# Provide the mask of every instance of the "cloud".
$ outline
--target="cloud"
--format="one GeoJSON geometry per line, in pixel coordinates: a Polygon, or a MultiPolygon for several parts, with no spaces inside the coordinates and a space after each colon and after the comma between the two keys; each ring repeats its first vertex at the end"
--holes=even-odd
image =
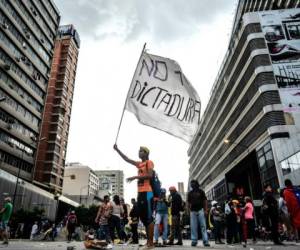
{"type": "Polygon", "coordinates": [[[235,0],[166,0],[66,0],[54,0],[61,13],[63,24],[70,23],[74,24],[82,37],[91,37],[98,40],[117,37],[126,40],[133,40],[145,34],[150,35],[155,40],[162,41],[168,41],[185,37],[196,32],[201,25],[210,23],[220,14],[232,7],[235,0]]]}

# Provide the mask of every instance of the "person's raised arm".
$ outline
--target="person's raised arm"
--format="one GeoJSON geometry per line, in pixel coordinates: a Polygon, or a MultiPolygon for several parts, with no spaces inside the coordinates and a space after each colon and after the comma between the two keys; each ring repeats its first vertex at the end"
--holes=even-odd
{"type": "Polygon", "coordinates": [[[113,148],[114,148],[123,159],[124,160],[129,163],[133,165],[137,166],[138,162],[130,159],[122,152],[120,150],[117,145],[118,144],[114,144],[113,148]]]}

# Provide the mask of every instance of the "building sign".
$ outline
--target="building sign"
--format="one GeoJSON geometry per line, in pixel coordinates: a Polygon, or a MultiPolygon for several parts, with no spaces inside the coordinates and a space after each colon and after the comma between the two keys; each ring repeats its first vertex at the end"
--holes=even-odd
{"type": "Polygon", "coordinates": [[[282,10],[259,12],[263,33],[264,33],[274,71],[275,76],[279,90],[280,97],[283,105],[286,123],[290,125],[300,124],[300,9],[288,9],[286,10],[282,10]]]}

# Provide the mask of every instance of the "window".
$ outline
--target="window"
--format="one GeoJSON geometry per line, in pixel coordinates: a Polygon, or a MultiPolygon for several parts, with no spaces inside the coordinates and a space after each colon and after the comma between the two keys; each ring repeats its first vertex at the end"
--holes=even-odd
{"type": "Polygon", "coordinates": [[[283,175],[286,175],[292,173],[296,171],[300,171],[300,151],[298,152],[284,160],[280,162],[283,175]]]}

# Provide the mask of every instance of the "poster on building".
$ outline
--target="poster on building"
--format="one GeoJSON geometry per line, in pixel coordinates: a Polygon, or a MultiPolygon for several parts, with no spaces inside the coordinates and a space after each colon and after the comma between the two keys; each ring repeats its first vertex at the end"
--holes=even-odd
{"type": "Polygon", "coordinates": [[[284,107],[284,111],[286,123],[291,125],[296,124],[300,124],[300,9],[286,9],[284,10],[280,10],[263,12],[259,12],[262,28],[268,48],[276,79],[279,89],[280,98],[284,107]]]}

